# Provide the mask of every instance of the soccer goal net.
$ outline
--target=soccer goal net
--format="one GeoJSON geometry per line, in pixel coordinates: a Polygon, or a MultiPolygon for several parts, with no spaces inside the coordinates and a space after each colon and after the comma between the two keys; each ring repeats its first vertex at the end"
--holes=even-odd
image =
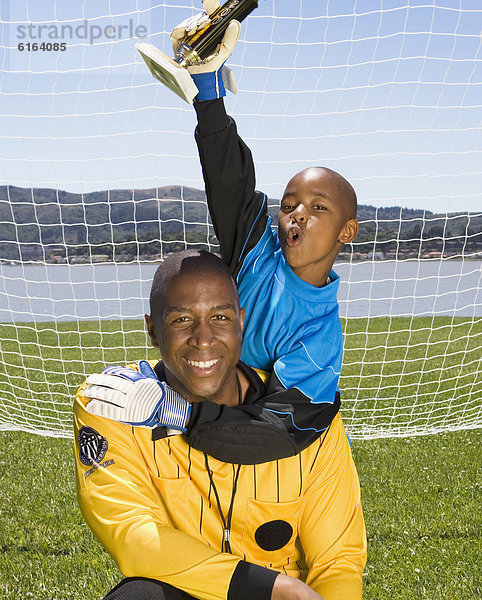
{"type": "MultiPolygon", "coordinates": [[[[482,88],[481,7],[474,1],[263,0],[243,24],[241,38],[229,62],[238,81],[239,95],[228,95],[226,106],[255,157],[258,188],[267,193],[274,218],[287,179],[307,165],[324,165],[339,172],[352,182],[358,193],[360,234],[353,244],[343,248],[335,268],[341,278],[339,301],[345,345],[341,387],[344,421],[352,438],[414,435],[481,426],[481,352],[482,167],[480,125],[482,88]]],[[[107,366],[157,356],[148,343],[143,322],[153,272],[166,254],[188,247],[218,248],[208,218],[194,135],[194,109],[152,78],[133,45],[140,40],[171,53],[168,34],[177,23],[200,9],[200,0],[68,3],[23,1],[1,4],[0,165],[0,429],[17,429],[53,436],[71,436],[71,399],[86,376],[107,366]]]]}

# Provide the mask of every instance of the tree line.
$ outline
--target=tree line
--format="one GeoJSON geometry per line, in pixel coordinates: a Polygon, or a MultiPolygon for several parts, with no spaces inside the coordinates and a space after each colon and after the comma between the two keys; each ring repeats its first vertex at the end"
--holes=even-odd
{"type": "MultiPolygon", "coordinates": [[[[0,191],[0,261],[24,261],[69,262],[93,259],[125,261],[153,257],[182,249],[187,246],[216,249],[217,243],[209,219],[204,192],[195,188],[172,186],[139,190],[114,190],[77,194],[54,189],[1,186],[0,191]]],[[[474,255],[482,251],[482,216],[469,213],[438,214],[427,211],[397,207],[379,208],[362,204],[358,210],[360,232],[354,243],[342,250],[342,256],[352,256],[385,258],[393,256],[421,256],[437,252],[447,256],[474,255]]],[[[270,199],[268,208],[276,223],[279,200],[270,199]]]]}

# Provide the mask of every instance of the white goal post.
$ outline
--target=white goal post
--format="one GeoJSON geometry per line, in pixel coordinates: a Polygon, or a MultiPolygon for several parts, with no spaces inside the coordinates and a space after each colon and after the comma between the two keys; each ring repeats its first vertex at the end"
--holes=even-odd
{"type": "MultiPolygon", "coordinates": [[[[345,339],[344,362],[340,384],[343,416],[351,438],[410,436],[482,426],[482,298],[482,162],[480,122],[482,112],[481,7],[471,0],[421,2],[346,0],[263,0],[243,24],[241,37],[230,62],[240,93],[225,100],[256,160],[257,186],[268,194],[274,218],[284,186],[292,175],[308,165],[324,165],[340,172],[353,183],[359,198],[360,235],[343,250],[335,267],[341,278],[339,301],[345,339]]],[[[192,108],[152,78],[133,45],[145,40],[169,54],[169,31],[180,21],[200,9],[201,0],[138,0],[134,3],[40,3],[24,0],[1,5],[0,154],[0,430],[22,430],[50,436],[70,437],[73,395],[86,376],[110,364],[157,357],[149,346],[143,323],[152,275],[164,255],[190,246],[218,250],[208,217],[193,133],[195,120],[192,108]]]]}

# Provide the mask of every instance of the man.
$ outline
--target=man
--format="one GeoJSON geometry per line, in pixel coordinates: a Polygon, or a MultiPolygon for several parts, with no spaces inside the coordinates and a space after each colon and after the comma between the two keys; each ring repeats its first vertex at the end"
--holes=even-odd
{"type": "MultiPolygon", "coordinates": [[[[362,573],[366,558],[366,543],[358,480],[340,415],[336,416],[327,431],[299,455],[258,465],[226,464],[190,447],[183,435],[166,435],[165,428],[136,427],[89,413],[89,399],[84,396],[85,384],[80,389],[75,400],[75,448],[79,505],[88,524],[115,560],[126,579],[107,596],[107,600],[168,599],[239,600],[250,597],[254,600],[336,600],[358,600],[362,594],[362,573]]],[[[266,392],[261,377],[239,361],[243,320],[235,285],[226,266],[216,256],[203,252],[184,252],[170,256],[156,272],[151,295],[151,312],[147,320],[152,343],[159,348],[164,359],[155,365],[156,376],[192,403],[193,412],[201,399],[223,406],[252,404],[266,392]]]]}

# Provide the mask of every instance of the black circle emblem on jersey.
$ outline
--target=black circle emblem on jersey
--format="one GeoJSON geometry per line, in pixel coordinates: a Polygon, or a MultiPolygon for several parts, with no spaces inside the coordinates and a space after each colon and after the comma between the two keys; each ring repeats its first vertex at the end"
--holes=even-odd
{"type": "Polygon", "coordinates": [[[79,447],[79,457],[81,462],[87,466],[100,462],[104,457],[108,448],[108,443],[105,437],[101,436],[97,431],[92,428],[83,425],[79,431],[78,437],[79,447]]]}
{"type": "Polygon", "coordinates": [[[274,551],[280,549],[288,543],[293,534],[293,528],[289,523],[283,520],[274,520],[265,523],[258,528],[255,533],[255,539],[259,547],[267,551],[274,551]]]}

